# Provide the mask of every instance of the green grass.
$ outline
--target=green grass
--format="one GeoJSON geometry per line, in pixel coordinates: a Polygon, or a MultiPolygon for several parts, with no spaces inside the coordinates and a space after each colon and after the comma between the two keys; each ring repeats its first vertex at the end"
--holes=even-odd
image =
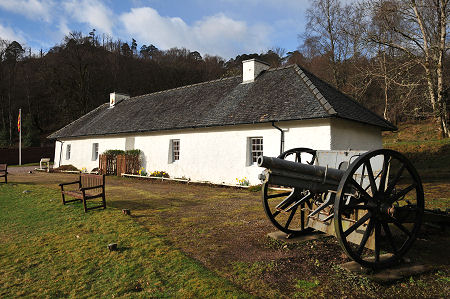
{"type": "Polygon", "coordinates": [[[315,279],[317,280],[312,281],[300,280],[299,279],[295,285],[295,287],[299,290],[294,294],[293,298],[307,298],[312,297],[316,289],[319,285],[319,280],[315,279]]]}
{"type": "Polygon", "coordinates": [[[62,206],[58,190],[39,186],[9,184],[0,186],[0,297],[95,297],[181,297],[185,298],[210,297],[250,297],[225,279],[219,277],[171,245],[164,235],[162,227],[157,222],[149,230],[144,228],[116,209],[96,210],[85,214],[80,203],[62,206]],[[118,243],[119,251],[109,252],[106,245],[113,242],[118,243]],[[24,189],[32,192],[23,193],[24,189]]]}

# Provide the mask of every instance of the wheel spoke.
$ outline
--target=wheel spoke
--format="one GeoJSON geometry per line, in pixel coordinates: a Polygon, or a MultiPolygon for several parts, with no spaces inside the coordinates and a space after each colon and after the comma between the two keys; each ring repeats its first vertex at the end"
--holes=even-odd
{"type": "Polygon", "coordinates": [[[301,163],[301,153],[297,152],[295,158],[295,162],[301,163]]]}
{"type": "Polygon", "coordinates": [[[375,261],[376,263],[379,262],[380,254],[380,240],[381,226],[379,221],[376,221],[375,226],[375,261]]]}
{"type": "Polygon", "coordinates": [[[362,199],[364,200],[365,199],[366,201],[371,199],[371,196],[362,188],[360,184],[359,184],[352,178],[351,180],[350,178],[350,183],[355,187],[360,194],[362,199]]]}
{"type": "Polygon", "coordinates": [[[363,164],[367,167],[367,174],[369,178],[370,185],[372,193],[372,195],[375,195],[376,191],[377,193],[377,188],[373,173],[373,171],[371,165],[370,160],[369,160],[363,164]]]}
{"type": "Polygon", "coordinates": [[[344,236],[346,237],[354,231],[359,227],[366,221],[371,217],[371,213],[369,212],[368,212],[355,223],[351,226],[344,232],[344,236]]]}
{"type": "Polygon", "coordinates": [[[411,237],[411,232],[400,222],[396,219],[392,217],[390,217],[391,220],[394,225],[395,225],[407,235],[410,237],[411,237]]]}
{"type": "Polygon", "coordinates": [[[389,227],[388,223],[383,222],[382,225],[387,237],[390,244],[394,252],[394,254],[397,254],[397,249],[394,242],[392,234],[389,227]]]}
{"type": "Polygon", "coordinates": [[[371,232],[373,229],[373,221],[374,220],[370,219],[365,232],[364,233],[363,237],[359,246],[357,250],[357,252],[358,256],[361,256],[363,250],[371,233],[371,232]]]}
{"type": "Polygon", "coordinates": [[[314,196],[312,193],[310,193],[308,194],[299,200],[291,204],[285,211],[288,212],[299,205],[310,199],[314,196]]]}
{"type": "Polygon", "coordinates": [[[380,192],[384,192],[385,188],[386,179],[388,171],[390,160],[388,156],[384,155],[383,166],[381,172],[382,170],[382,176],[381,174],[380,181],[379,190],[380,192]]]}
{"type": "Polygon", "coordinates": [[[404,196],[416,187],[416,183],[413,183],[413,184],[402,190],[394,195],[391,199],[391,204],[392,204],[398,200],[402,197],[404,196]]]}
{"type": "Polygon", "coordinates": [[[282,201],[275,207],[278,210],[284,210],[285,206],[289,206],[295,199],[294,192],[292,192],[282,201]]]}
{"type": "Polygon", "coordinates": [[[396,175],[394,179],[389,183],[385,193],[388,194],[390,194],[401,177],[401,176],[406,165],[404,164],[402,164],[401,168],[399,170],[396,175]]]}
{"type": "Polygon", "coordinates": [[[267,198],[268,199],[281,197],[290,195],[293,192],[289,191],[291,192],[275,193],[277,194],[268,195],[267,198]]]}
{"type": "Polygon", "coordinates": [[[272,214],[273,218],[274,218],[281,212],[278,210],[276,211],[272,214]]]}
{"type": "Polygon", "coordinates": [[[294,208],[291,212],[287,221],[285,225],[285,227],[287,230],[293,218],[295,213],[296,213],[298,206],[294,208]]]}

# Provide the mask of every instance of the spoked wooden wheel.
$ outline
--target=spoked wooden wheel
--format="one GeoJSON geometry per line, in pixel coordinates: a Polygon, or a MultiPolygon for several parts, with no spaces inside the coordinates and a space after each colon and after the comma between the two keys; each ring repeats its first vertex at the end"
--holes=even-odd
{"type": "Polygon", "coordinates": [[[381,149],[366,153],[355,160],[349,167],[340,182],[337,192],[334,209],[335,230],[338,241],[349,257],[364,266],[376,269],[387,267],[399,261],[412,245],[416,237],[421,224],[424,210],[424,197],[422,184],[420,178],[412,164],[403,155],[393,150],[381,149]]]}
{"type": "MultiPolygon", "coordinates": [[[[310,229],[305,229],[306,225],[305,220],[305,213],[303,209],[305,204],[310,205],[311,198],[315,195],[309,192],[309,191],[297,188],[289,188],[281,186],[276,186],[266,182],[263,186],[263,195],[262,199],[265,212],[272,224],[278,229],[288,234],[296,234],[310,229]]],[[[315,159],[316,151],[308,148],[295,148],[284,152],[276,158],[284,159],[300,163],[313,164],[315,159]]]]}

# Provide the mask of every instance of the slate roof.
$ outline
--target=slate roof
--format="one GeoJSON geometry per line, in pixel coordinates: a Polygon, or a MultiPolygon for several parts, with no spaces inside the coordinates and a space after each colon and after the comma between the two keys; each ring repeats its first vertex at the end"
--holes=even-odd
{"type": "Polygon", "coordinates": [[[379,127],[383,130],[397,130],[395,126],[335,89],[312,74],[296,65],[292,66],[270,69],[261,73],[254,82],[242,84],[242,76],[231,77],[182,87],[129,98],[121,101],[112,108],[106,103],[52,134],[48,138],[53,139],[97,135],[156,131],[176,129],[262,123],[277,121],[299,120],[323,118],[342,118],[379,127]]]}

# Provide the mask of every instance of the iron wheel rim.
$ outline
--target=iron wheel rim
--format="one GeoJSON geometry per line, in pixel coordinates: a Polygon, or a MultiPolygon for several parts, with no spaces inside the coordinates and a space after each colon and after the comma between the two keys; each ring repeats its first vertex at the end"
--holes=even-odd
{"type": "MultiPolygon", "coordinates": [[[[291,188],[293,190],[282,193],[282,196],[274,196],[269,194],[271,184],[265,182],[262,187],[262,201],[265,213],[272,224],[279,230],[287,234],[300,234],[300,233],[309,231],[312,229],[306,228],[306,222],[305,224],[302,208],[303,210],[305,203],[301,204],[287,217],[286,222],[279,220],[275,218],[282,213],[272,210],[269,203],[269,198],[279,198],[280,202],[284,201],[290,196],[299,196],[305,190],[300,190],[297,188],[291,188]],[[284,225],[280,223],[284,222],[284,225]]],[[[316,151],[308,148],[294,148],[280,154],[277,158],[281,159],[285,159],[291,155],[295,155],[295,162],[301,163],[301,154],[304,153],[311,155],[311,158],[306,161],[307,164],[313,164],[316,156],[316,151]]]]}
{"type": "Polygon", "coordinates": [[[363,266],[375,269],[385,268],[399,262],[410,248],[416,238],[421,225],[424,208],[424,197],[422,184],[419,176],[412,163],[401,154],[393,150],[381,149],[363,154],[351,164],[341,180],[338,189],[334,209],[334,221],[336,236],[342,248],[349,257],[363,266]],[[360,218],[351,226],[344,231],[342,221],[344,214],[353,208],[353,210],[362,209],[365,205],[367,213],[360,218]],[[372,180],[369,175],[369,185],[365,189],[359,184],[360,190],[355,184],[354,175],[361,166],[366,167],[368,172],[372,171],[372,180]],[[395,208],[397,203],[397,210],[413,211],[412,229],[408,230],[404,225],[412,222],[403,222],[390,214],[395,208]],[[355,230],[366,224],[366,228],[357,249],[354,249],[355,245],[347,240],[351,230],[355,230]],[[371,159],[383,155],[383,166],[379,173],[380,179],[378,187],[371,165],[371,159]],[[372,258],[363,257],[364,247],[373,232],[374,242],[374,254],[372,258]],[[405,170],[412,180],[412,184],[398,192],[394,189],[400,181],[405,170]],[[393,252],[391,256],[380,260],[381,252],[382,236],[386,239],[393,252]],[[400,162],[400,169],[395,172],[393,181],[389,183],[389,169],[393,161],[400,162]],[[415,205],[407,204],[401,207],[399,202],[404,200],[408,202],[404,197],[415,190],[415,205]],[[361,202],[352,205],[347,203],[356,197],[345,195],[349,189],[359,191],[360,199],[354,199],[361,202]],[[404,240],[393,238],[391,230],[391,225],[395,226],[406,235],[404,240]],[[371,188],[371,195],[367,192],[363,193],[362,189],[366,190],[371,188]],[[366,220],[357,225],[361,218],[366,218],[366,220]],[[377,188],[373,189],[374,182],[377,188]],[[407,192],[402,197],[403,192],[407,192]],[[402,245],[395,244],[396,242],[402,245]]]}

